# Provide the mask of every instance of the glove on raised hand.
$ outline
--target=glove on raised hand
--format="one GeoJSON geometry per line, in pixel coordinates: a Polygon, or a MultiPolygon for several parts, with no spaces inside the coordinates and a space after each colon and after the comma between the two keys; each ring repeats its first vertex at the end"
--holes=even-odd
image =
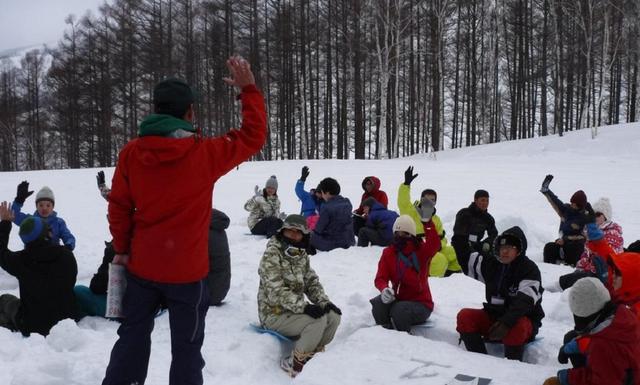
{"type": "Polygon", "coordinates": [[[307,166],[303,166],[301,172],[301,176],[300,180],[304,182],[308,176],[310,174],[309,169],[307,166]]]}
{"type": "Polygon", "coordinates": [[[99,171],[96,176],[96,177],[98,188],[101,188],[106,185],[104,171],[99,171]]]}
{"type": "Polygon", "coordinates": [[[549,186],[554,177],[552,176],[554,175],[548,174],[550,175],[546,175],[546,176],[542,183],[540,190],[541,193],[545,193],[549,191],[549,186]]]}
{"type": "Polygon", "coordinates": [[[255,185],[254,190],[254,195],[257,196],[261,196],[262,194],[262,192],[259,186],[257,185],[255,185]]]}
{"type": "Polygon", "coordinates": [[[404,184],[406,185],[410,185],[413,180],[419,175],[417,174],[413,174],[413,166],[410,166],[405,170],[404,175],[404,184]]]}
{"type": "Polygon", "coordinates": [[[395,301],[395,294],[393,290],[393,289],[387,287],[381,291],[381,299],[384,304],[389,304],[395,301]]]}
{"type": "Polygon", "coordinates": [[[325,311],[321,306],[313,304],[307,304],[304,309],[303,312],[311,317],[315,319],[317,319],[321,317],[325,314],[325,311]]]}
{"type": "Polygon", "coordinates": [[[342,315],[342,313],[340,309],[334,304],[331,302],[330,302],[326,304],[324,309],[326,314],[327,313],[330,311],[332,311],[339,315],[342,315]]]}
{"type": "Polygon", "coordinates": [[[20,204],[24,204],[25,200],[31,195],[32,195],[34,191],[28,191],[29,187],[29,183],[26,181],[22,181],[17,187],[17,192],[16,196],[15,201],[20,204]]]}

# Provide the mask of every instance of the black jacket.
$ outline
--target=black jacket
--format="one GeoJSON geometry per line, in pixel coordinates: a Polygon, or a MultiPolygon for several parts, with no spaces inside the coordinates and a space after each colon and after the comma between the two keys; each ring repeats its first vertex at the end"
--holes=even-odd
{"type": "Polygon", "coordinates": [[[480,244],[484,241],[492,245],[498,233],[495,225],[495,221],[491,214],[478,208],[473,201],[468,207],[462,209],[457,213],[453,231],[455,235],[467,234],[468,240],[476,251],[480,251],[480,244]],[[487,233],[487,238],[483,240],[485,232],[487,233]]]}
{"type": "Polygon", "coordinates": [[[563,202],[550,190],[544,193],[543,193],[561,219],[559,227],[559,236],[564,240],[585,242],[585,239],[583,232],[584,227],[589,221],[589,213],[587,209],[576,209],[563,202]]]}
{"type": "Polygon", "coordinates": [[[18,279],[21,304],[16,319],[18,329],[25,335],[32,333],[38,333],[46,336],[54,325],[62,319],[77,317],[76,301],[73,289],[76,282],[77,266],[75,258],[72,252],[64,246],[52,245],[46,240],[32,242],[25,246],[24,250],[16,252],[9,251],[7,247],[12,224],[8,221],[0,221],[0,267],[18,279]]]}
{"type": "MultiPolygon", "coordinates": [[[[488,254],[483,255],[472,250],[466,237],[461,234],[453,235],[452,244],[455,249],[458,260],[465,274],[484,283],[486,302],[483,307],[491,316],[510,327],[514,326],[520,317],[525,316],[531,320],[533,325],[533,336],[535,336],[545,315],[541,305],[543,289],[541,283],[541,275],[537,265],[526,256],[527,240],[521,229],[517,226],[504,231],[496,240],[496,245],[504,235],[516,236],[521,242],[522,247],[520,254],[513,262],[507,265],[503,264],[497,260],[494,255],[488,254]],[[500,300],[505,302],[499,305],[500,300]]],[[[493,249],[498,250],[497,246],[493,249]]]]}
{"type": "Polygon", "coordinates": [[[109,265],[113,260],[115,256],[115,252],[112,246],[112,242],[105,242],[105,246],[103,258],[102,262],[97,271],[92,278],[90,282],[90,290],[94,293],[100,295],[107,295],[109,265]]]}
{"type": "Polygon", "coordinates": [[[209,230],[208,248],[210,269],[208,275],[208,281],[210,293],[210,303],[213,305],[219,305],[223,300],[227,294],[230,286],[231,273],[229,244],[225,229],[228,228],[230,221],[229,217],[223,212],[212,208],[209,230]]]}

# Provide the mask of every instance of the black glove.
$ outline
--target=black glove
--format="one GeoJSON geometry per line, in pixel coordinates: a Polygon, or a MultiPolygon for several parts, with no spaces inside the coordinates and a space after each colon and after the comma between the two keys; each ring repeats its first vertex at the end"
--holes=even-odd
{"type": "Polygon", "coordinates": [[[97,184],[99,188],[105,185],[106,185],[105,180],[105,175],[103,171],[99,171],[96,176],[97,184]]]}
{"type": "Polygon", "coordinates": [[[22,181],[17,187],[17,194],[15,198],[15,201],[20,204],[24,204],[25,200],[31,195],[32,195],[34,191],[28,191],[29,187],[29,183],[26,181],[22,181]]]}
{"type": "Polygon", "coordinates": [[[559,350],[558,356],[557,358],[559,363],[563,364],[567,364],[569,361],[569,357],[564,351],[564,346],[561,346],[559,350]]]}
{"type": "Polygon", "coordinates": [[[342,313],[340,309],[334,304],[331,302],[330,302],[326,304],[324,309],[326,314],[327,313],[330,311],[334,311],[336,314],[341,315],[342,315],[342,313]]]}
{"type": "Polygon", "coordinates": [[[550,174],[547,174],[541,186],[540,191],[543,194],[549,191],[549,186],[554,177],[550,174]]]}
{"type": "Polygon", "coordinates": [[[404,180],[405,178],[404,184],[406,185],[410,185],[413,180],[419,175],[417,174],[413,175],[413,166],[409,166],[406,171],[405,169],[404,176],[404,180]]]}
{"type": "Polygon", "coordinates": [[[305,307],[303,312],[311,317],[315,319],[322,317],[325,313],[325,311],[321,306],[313,304],[307,304],[305,307]]]}
{"type": "Polygon", "coordinates": [[[304,166],[301,171],[301,175],[300,180],[304,182],[310,173],[309,170],[310,169],[306,166],[304,166]]]}

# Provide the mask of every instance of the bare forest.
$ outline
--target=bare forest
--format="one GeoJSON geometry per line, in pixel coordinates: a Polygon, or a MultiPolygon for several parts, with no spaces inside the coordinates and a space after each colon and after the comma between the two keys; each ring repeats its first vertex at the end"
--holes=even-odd
{"type": "Polygon", "coordinates": [[[227,75],[225,60],[234,53],[249,59],[267,103],[269,138],[257,159],[381,159],[509,140],[563,133],[596,126],[637,121],[640,0],[296,0],[114,0],[102,6],[98,14],[67,18],[67,30],[56,46],[28,51],[20,58],[0,58],[0,171],[114,166],[120,148],[137,133],[138,121],[150,112],[153,84],[166,77],[180,77],[197,89],[196,124],[205,135],[218,135],[239,124],[236,94],[220,80],[227,75]]]}

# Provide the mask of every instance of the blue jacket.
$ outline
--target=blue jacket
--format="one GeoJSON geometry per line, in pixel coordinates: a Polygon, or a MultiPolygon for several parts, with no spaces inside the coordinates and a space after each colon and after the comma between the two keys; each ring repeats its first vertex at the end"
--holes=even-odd
{"type": "Polygon", "coordinates": [[[387,240],[393,240],[393,225],[395,221],[399,215],[395,211],[389,210],[384,207],[380,203],[376,202],[372,207],[367,217],[366,226],[374,229],[383,230],[382,233],[386,241],[387,240]]]}
{"type": "Polygon", "coordinates": [[[352,207],[351,202],[346,198],[339,195],[324,203],[321,208],[318,221],[314,230],[311,235],[311,245],[318,250],[327,251],[337,248],[346,248],[355,245],[355,238],[353,230],[352,207]]]}
{"type": "Polygon", "coordinates": [[[560,236],[565,240],[584,241],[583,229],[588,220],[586,210],[574,209],[570,204],[566,204],[559,199],[551,190],[542,194],[544,194],[550,202],[555,211],[557,212],[561,219],[559,227],[560,236]]]}
{"type": "MultiPolygon", "coordinates": [[[[39,217],[46,222],[50,229],[52,234],[50,239],[52,244],[59,245],[60,240],[62,240],[63,244],[71,250],[75,249],[75,238],[67,227],[66,223],[62,218],[58,217],[56,211],[54,211],[46,218],[41,217],[36,210],[33,215],[34,216],[39,217]]],[[[15,201],[14,200],[12,207],[15,216],[14,223],[19,226],[29,215],[20,211],[23,205],[15,201]]]]}
{"type": "Polygon", "coordinates": [[[317,199],[315,195],[312,190],[308,192],[304,190],[304,181],[298,180],[295,187],[295,192],[298,198],[301,202],[301,214],[306,218],[319,212],[323,202],[321,199],[317,199]]]}

